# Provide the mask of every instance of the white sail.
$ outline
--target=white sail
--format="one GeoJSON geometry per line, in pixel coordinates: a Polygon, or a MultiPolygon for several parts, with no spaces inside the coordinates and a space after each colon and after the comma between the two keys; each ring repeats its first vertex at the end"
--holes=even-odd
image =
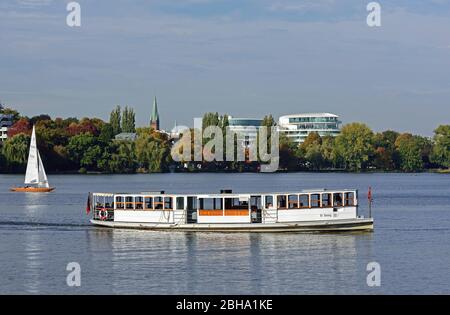
{"type": "Polygon", "coordinates": [[[41,187],[44,187],[49,188],[48,180],[45,171],[40,155],[38,150],[37,149],[38,157],[38,175],[39,181],[38,185],[41,187]]]}
{"type": "Polygon", "coordinates": [[[49,187],[47,176],[36,144],[36,140],[35,127],[33,126],[32,136],[31,139],[30,148],[27,166],[25,178],[25,184],[35,184],[41,187],[49,187]]]}
{"type": "Polygon", "coordinates": [[[27,166],[25,178],[25,184],[38,184],[39,180],[39,172],[38,155],[36,143],[35,128],[33,125],[32,137],[31,138],[30,147],[27,166]]]}

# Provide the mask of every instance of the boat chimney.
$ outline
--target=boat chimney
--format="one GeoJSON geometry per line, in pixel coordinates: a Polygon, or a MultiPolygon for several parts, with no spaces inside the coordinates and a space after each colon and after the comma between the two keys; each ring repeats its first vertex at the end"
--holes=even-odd
{"type": "Polygon", "coordinates": [[[231,194],[232,192],[232,190],[230,189],[221,189],[220,192],[222,194],[231,194]]]}

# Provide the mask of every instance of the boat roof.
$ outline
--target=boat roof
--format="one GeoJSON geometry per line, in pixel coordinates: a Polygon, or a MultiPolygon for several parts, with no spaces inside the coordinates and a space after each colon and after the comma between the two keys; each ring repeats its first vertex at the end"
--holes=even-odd
{"type": "Polygon", "coordinates": [[[104,196],[125,195],[158,196],[183,196],[212,197],[234,197],[256,195],[282,195],[308,193],[334,192],[354,192],[358,189],[327,189],[323,188],[321,189],[312,189],[293,191],[271,192],[245,192],[239,193],[235,192],[213,193],[168,193],[161,191],[155,191],[131,192],[100,193],[93,193],[97,196],[104,196]]]}
{"type": "Polygon", "coordinates": [[[337,118],[340,117],[336,115],[331,113],[298,113],[300,114],[296,114],[284,115],[279,118],[284,118],[305,117],[321,118],[324,117],[333,117],[337,118]]]}

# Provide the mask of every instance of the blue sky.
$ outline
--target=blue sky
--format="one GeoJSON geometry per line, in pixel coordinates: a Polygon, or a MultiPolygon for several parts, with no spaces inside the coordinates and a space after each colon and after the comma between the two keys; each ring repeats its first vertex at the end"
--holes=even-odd
{"type": "Polygon", "coordinates": [[[106,119],[115,104],[134,106],[138,125],[148,124],[153,96],[158,97],[163,128],[171,128],[176,120],[179,124],[192,125],[192,119],[207,111],[216,111],[242,117],[260,117],[270,112],[276,116],[301,112],[332,112],[340,115],[343,122],[364,121],[377,131],[388,129],[431,135],[437,125],[450,122],[450,0],[379,1],[382,7],[382,27],[370,29],[366,24],[366,6],[369,1],[355,0],[117,0],[79,0],[82,10],[82,27],[70,29],[66,24],[66,0],[1,0],[0,5],[0,100],[29,116],[48,112],[52,117],[95,116],[106,119]]]}

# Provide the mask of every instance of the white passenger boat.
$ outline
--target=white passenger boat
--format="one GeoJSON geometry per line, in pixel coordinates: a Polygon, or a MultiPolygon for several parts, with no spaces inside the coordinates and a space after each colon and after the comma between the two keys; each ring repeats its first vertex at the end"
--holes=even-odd
{"type": "Polygon", "coordinates": [[[358,190],[327,190],[323,189],[306,191],[274,193],[234,193],[230,190],[224,190],[217,194],[168,194],[163,191],[155,192],[144,192],[136,194],[120,193],[94,193],[89,195],[88,208],[93,210],[93,217],[90,222],[95,225],[114,228],[128,228],[158,230],[204,231],[225,232],[272,232],[373,231],[373,219],[358,215],[358,190]]]}

